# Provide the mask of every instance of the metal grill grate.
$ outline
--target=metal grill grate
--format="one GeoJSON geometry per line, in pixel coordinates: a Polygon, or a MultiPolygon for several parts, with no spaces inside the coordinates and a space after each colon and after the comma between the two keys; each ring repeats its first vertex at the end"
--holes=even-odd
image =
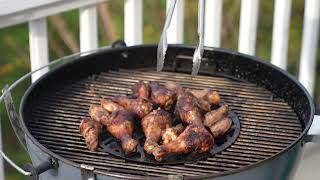
{"type": "Polygon", "coordinates": [[[41,98],[38,106],[34,109],[31,121],[27,124],[32,135],[42,144],[50,150],[74,162],[94,166],[97,172],[108,173],[120,173],[122,177],[132,177],[136,175],[149,176],[158,176],[179,175],[194,176],[227,171],[256,163],[269,157],[274,155],[288,146],[299,136],[302,130],[302,126],[297,116],[288,104],[281,99],[274,97],[272,93],[262,88],[250,83],[237,81],[221,77],[217,77],[199,76],[195,77],[185,74],[166,72],[159,73],[152,70],[128,70],[123,69],[116,71],[104,72],[94,76],[66,85],[62,88],[53,90],[41,98]],[[199,161],[196,163],[187,163],[183,165],[163,165],[159,166],[142,164],[130,162],[126,162],[122,159],[111,156],[103,152],[91,152],[87,149],[83,140],[78,132],[78,128],[80,121],[84,116],[88,116],[88,109],[91,103],[99,103],[100,97],[109,98],[117,94],[126,94],[130,93],[130,86],[139,80],[150,81],[155,80],[161,82],[172,81],[176,81],[185,87],[202,89],[207,88],[218,89],[222,98],[238,116],[241,122],[241,132],[236,142],[224,151],[204,161],[199,161]]]}

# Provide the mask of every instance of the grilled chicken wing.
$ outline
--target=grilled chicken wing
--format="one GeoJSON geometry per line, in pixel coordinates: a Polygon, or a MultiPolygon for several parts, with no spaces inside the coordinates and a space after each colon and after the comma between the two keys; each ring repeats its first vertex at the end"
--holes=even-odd
{"type": "Polygon", "coordinates": [[[201,99],[198,99],[197,104],[198,102],[199,107],[202,111],[203,112],[205,113],[211,111],[211,106],[209,102],[205,100],[201,99]]]}
{"type": "Polygon", "coordinates": [[[137,143],[138,145],[137,141],[132,138],[133,133],[135,125],[134,122],[134,114],[125,110],[118,110],[120,111],[115,111],[110,115],[106,125],[107,129],[108,132],[113,136],[121,141],[122,148],[126,155],[136,151],[137,143]]]}
{"type": "Polygon", "coordinates": [[[220,107],[217,110],[213,110],[205,114],[204,124],[206,127],[210,127],[216,123],[225,116],[229,109],[228,105],[224,105],[220,107]]]}
{"type": "Polygon", "coordinates": [[[81,136],[83,136],[85,140],[86,145],[89,150],[94,151],[97,149],[98,143],[98,139],[101,132],[102,127],[101,123],[94,121],[90,118],[84,118],[81,122],[79,128],[81,136]]]}
{"type": "Polygon", "coordinates": [[[129,99],[128,97],[124,96],[117,96],[113,98],[113,101],[124,107],[127,110],[133,113],[139,117],[140,118],[142,118],[148,114],[153,110],[153,104],[146,100],[141,98],[133,99],[129,99]]]}
{"type": "Polygon", "coordinates": [[[223,118],[210,127],[210,130],[214,138],[217,138],[223,136],[230,128],[232,124],[232,120],[230,118],[226,117],[223,118]]]}
{"type": "Polygon", "coordinates": [[[144,99],[148,99],[150,95],[150,90],[149,85],[140,80],[139,82],[133,84],[135,85],[132,86],[132,90],[133,94],[135,94],[139,97],[144,99]]]}
{"type": "Polygon", "coordinates": [[[109,114],[105,109],[98,105],[92,104],[89,109],[89,114],[90,116],[94,121],[102,123],[104,125],[106,125],[109,118],[109,114]]]}
{"type": "Polygon", "coordinates": [[[172,126],[172,117],[170,113],[160,109],[159,110],[155,110],[146,116],[141,120],[141,125],[146,138],[144,146],[145,151],[150,154],[151,154],[154,148],[158,146],[158,142],[160,141],[162,131],[172,126]]]}
{"type": "Polygon", "coordinates": [[[221,100],[220,96],[217,91],[211,90],[210,89],[204,90],[198,90],[188,89],[187,91],[191,93],[196,97],[199,99],[201,99],[207,101],[212,105],[217,105],[219,104],[221,100]]]}
{"type": "Polygon", "coordinates": [[[162,144],[167,144],[172,141],[176,139],[183,131],[186,128],[181,124],[180,124],[176,125],[176,126],[165,129],[162,134],[162,144]]]}
{"type": "Polygon", "coordinates": [[[134,114],[129,112],[119,105],[113,102],[111,102],[103,99],[102,98],[101,103],[102,106],[96,105],[91,105],[89,112],[90,115],[94,121],[99,122],[100,122],[105,125],[108,132],[113,136],[121,141],[123,151],[127,154],[136,151],[137,141],[131,138],[134,130],[134,114]],[[110,116],[108,112],[108,110],[111,114],[110,116]]]}
{"type": "Polygon", "coordinates": [[[201,110],[198,103],[198,99],[190,93],[188,92],[184,93],[179,97],[179,98],[176,105],[175,112],[176,116],[183,122],[189,125],[190,124],[195,124],[199,126],[203,126],[202,121],[202,115],[201,110]]]}
{"type": "Polygon", "coordinates": [[[166,82],[164,86],[169,90],[173,91],[174,92],[175,92],[177,98],[184,93],[185,90],[184,89],[181,85],[175,82],[174,82],[168,81],[170,82],[166,82]]]}
{"type": "Polygon", "coordinates": [[[166,110],[170,110],[176,99],[176,97],[175,92],[170,90],[163,86],[159,85],[160,84],[156,82],[152,82],[150,83],[151,91],[151,100],[153,103],[153,104],[157,105],[166,110]]]}
{"type": "Polygon", "coordinates": [[[190,91],[194,96],[198,98],[198,104],[202,111],[203,110],[205,112],[209,112],[211,109],[211,104],[206,100],[204,98],[207,92],[202,96],[201,94],[197,93],[197,91],[192,90],[188,89],[185,89],[179,84],[178,83],[169,81],[170,82],[166,82],[164,86],[168,89],[174,92],[175,92],[177,99],[186,91],[190,91]],[[198,96],[196,96],[192,93],[194,93],[198,96]]]}
{"type": "Polygon", "coordinates": [[[110,113],[114,112],[115,111],[123,110],[124,108],[118,104],[111,101],[109,101],[105,99],[101,99],[100,104],[101,102],[101,107],[102,107],[107,111],[110,113]]]}
{"type": "Polygon", "coordinates": [[[179,135],[177,139],[174,140],[167,144],[156,147],[153,153],[154,156],[157,161],[161,161],[167,156],[172,153],[187,153],[195,151],[202,153],[209,151],[212,146],[214,142],[214,140],[212,136],[204,127],[200,127],[194,124],[191,124],[179,135]]]}

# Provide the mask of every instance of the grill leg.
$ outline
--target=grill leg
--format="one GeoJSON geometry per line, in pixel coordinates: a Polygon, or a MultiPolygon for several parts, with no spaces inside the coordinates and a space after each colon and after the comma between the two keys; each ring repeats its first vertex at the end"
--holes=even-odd
{"type": "Polygon", "coordinates": [[[81,165],[81,180],[96,180],[94,172],[93,173],[94,168],[90,166],[82,164],[81,165]]]}

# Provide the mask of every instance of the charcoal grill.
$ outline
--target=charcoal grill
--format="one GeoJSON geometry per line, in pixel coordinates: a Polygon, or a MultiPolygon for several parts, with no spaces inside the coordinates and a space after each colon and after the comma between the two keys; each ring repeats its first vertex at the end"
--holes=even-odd
{"type": "Polygon", "coordinates": [[[10,89],[5,90],[7,107],[14,127],[19,138],[26,146],[31,157],[33,165],[27,169],[32,171],[33,176],[39,175],[44,179],[110,179],[114,178],[135,179],[157,178],[182,179],[205,179],[209,178],[226,179],[285,179],[291,176],[303,145],[312,139],[306,134],[311,125],[314,114],[314,104],[303,86],[286,72],[258,58],[222,49],[206,48],[198,76],[191,76],[193,47],[182,45],[173,45],[168,48],[164,69],[161,73],[156,71],[156,59],[157,47],[153,45],[144,45],[129,47],[120,47],[115,48],[102,49],[90,54],[75,56],[66,60],[43,76],[29,87],[20,104],[20,116],[18,117],[10,103],[10,89]],[[91,152],[87,149],[78,129],[81,118],[87,115],[90,104],[99,102],[100,98],[110,98],[117,94],[128,94],[132,84],[139,80],[150,81],[154,80],[159,82],[176,81],[186,87],[198,89],[213,88],[218,90],[223,99],[237,115],[241,123],[240,135],[232,145],[221,152],[204,160],[176,165],[157,165],[145,163],[131,162],[101,151],[91,152]]]}

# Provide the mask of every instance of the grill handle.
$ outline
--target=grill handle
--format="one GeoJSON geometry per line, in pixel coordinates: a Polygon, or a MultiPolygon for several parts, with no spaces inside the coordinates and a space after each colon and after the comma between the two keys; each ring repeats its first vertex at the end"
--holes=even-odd
{"type": "MultiPolygon", "coordinates": [[[[7,85],[3,88],[2,92],[2,96],[0,98],[0,102],[4,99],[6,109],[7,109],[8,116],[14,130],[20,142],[23,146],[25,149],[26,147],[25,134],[22,127],[20,123],[21,121],[19,118],[18,114],[15,109],[13,101],[10,90],[8,85],[7,85]]],[[[25,168],[21,168],[14,162],[0,149],[0,153],[3,158],[13,167],[22,174],[31,177],[28,179],[39,179],[39,175],[44,172],[50,169],[57,168],[59,163],[55,160],[51,159],[51,158],[35,167],[31,164],[30,163],[25,166],[25,168]]]]}
{"type": "MultiPolygon", "coordinates": [[[[21,126],[20,121],[18,114],[15,110],[10,92],[12,90],[16,88],[16,86],[20,84],[27,79],[31,77],[31,75],[43,69],[55,66],[60,63],[69,62],[77,59],[78,57],[87,55],[100,51],[97,49],[89,51],[77,53],[55,60],[46,65],[39,68],[24,75],[19,79],[9,86],[5,86],[0,97],[0,102],[5,101],[10,102],[6,106],[8,113],[9,118],[15,118],[10,120],[15,131],[18,136],[19,141],[20,141],[24,148],[26,148],[25,138],[25,134],[21,126]]],[[[14,168],[23,175],[28,176],[34,179],[38,177],[38,175],[50,169],[58,168],[58,162],[55,160],[49,159],[48,162],[46,161],[35,167],[31,165],[27,165],[26,168],[22,168],[13,161],[0,149],[0,154],[6,162],[10,164],[14,168]]],[[[126,45],[124,41],[117,41],[113,43],[113,48],[121,47],[125,47],[126,45]]],[[[111,48],[108,46],[104,48],[100,48],[101,50],[111,48]]],[[[0,119],[0,125],[1,123],[1,117],[0,119]]]]}
{"type": "Polygon", "coordinates": [[[34,167],[31,163],[30,165],[30,163],[26,165],[24,169],[25,169],[30,172],[29,179],[36,180],[40,179],[39,178],[39,175],[48,170],[53,169],[59,168],[58,167],[58,163],[57,161],[50,158],[47,161],[43,162],[37,166],[34,167]]]}
{"type": "Polygon", "coordinates": [[[111,46],[113,48],[123,48],[128,46],[126,44],[125,41],[121,40],[117,40],[113,42],[111,46]]]}
{"type": "MultiPolygon", "coordinates": [[[[18,85],[22,82],[31,77],[32,74],[41,70],[52,66],[56,66],[57,64],[75,60],[76,59],[81,56],[88,55],[95,52],[99,51],[100,50],[91,50],[91,51],[76,53],[53,61],[48,64],[37,69],[26,74],[9,86],[7,86],[3,89],[2,94],[0,97],[0,103],[5,100],[9,100],[8,102],[12,101],[12,99],[11,95],[9,95],[11,90],[13,90],[18,85]]],[[[7,163],[8,163],[20,173],[33,179],[37,177],[38,177],[38,175],[50,169],[59,167],[58,166],[58,162],[55,160],[49,159],[49,162],[54,163],[50,165],[49,166],[48,162],[44,162],[37,166],[38,167],[33,167],[34,171],[28,170],[30,169],[30,165],[25,167],[28,167],[26,168],[22,168],[19,166],[13,161],[0,149],[0,154],[7,163]]],[[[13,102],[8,104],[12,108],[9,112],[6,104],[6,107],[8,112],[9,118],[15,117],[14,118],[13,120],[18,120],[16,121],[11,121],[12,125],[17,129],[16,133],[17,135],[22,137],[18,137],[19,140],[25,149],[25,134],[22,127],[20,123],[18,114],[15,110],[13,103],[13,102]],[[14,115],[9,113],[14,112],[14,115]],[[15,111],[10,111],[13,109],[15,111]],[[17,126],[13,125],[14,124],[18,125],[17,126]]],[[[100,49],[111,48],[109,47],[104,47],[106,48],[102,48],[100,49]]],[[[0,117],[0,121],[1,123],[1,119],[0,117]]]]}
{"type": "Polygon", "coordinates": [[[25,133],[24,132],[20,122],[21,122],[18,114],[14,105],[11,93],[8,85],[5,85],[5,86],[2,90],[4,101],[8,116],[9,119],[13,129],[18,138],[19,141],[23,146],[26,149],[25,133]]]}
{"type": "Polygon", "coordinates": [[[320,115],[315,115],[312,123],[311,128],[310,128],[305,140],[307,143],[310,142],[316,143],[320,143],[320,115]]]}
{"type": "Polygon", "coordinates": [[[24,175],[26,176],[30,176],[33,179],[38,179],[38,176],[42,173],[50,169],[54,169],[58,168],[58,164],[57,160],[51,159],[51,158],[35,167],[31,164],[27,164],[24,169],[20,167],[7,156],[6,156],[2,150],[0,150],[0,153],[3,158],[13,167],[19,172],[24,175]]]}

